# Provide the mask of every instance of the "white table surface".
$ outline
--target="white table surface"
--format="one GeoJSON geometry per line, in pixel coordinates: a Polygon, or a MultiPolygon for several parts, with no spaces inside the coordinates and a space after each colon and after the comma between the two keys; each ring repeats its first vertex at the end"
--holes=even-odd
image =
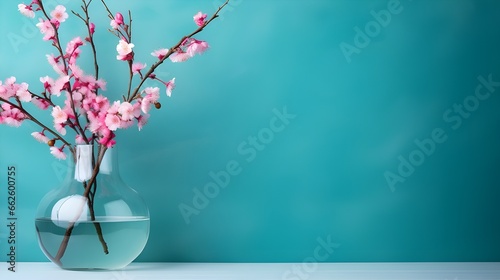
{"type": "Polygon", "coordinates": [[[311,263],[308,267],[301,263],[133,263],[124,269],[116,271],[71,271],[63,270],[50,263],[16,263],[16,272],[8,272],[6,262],[1,266],[0,279],[47,280],[69,279],[74,280],[139,280],[181,279],[185,280],[196,279],[211,279],[224,280],[228,279],[285,280],[319,280],[344,279],[351,280],[355,279],[414,280],[460,280],[469,279],[473,280],[488,279],[500,280],[500,263],[325,263],[317,264],[311,263]]]}

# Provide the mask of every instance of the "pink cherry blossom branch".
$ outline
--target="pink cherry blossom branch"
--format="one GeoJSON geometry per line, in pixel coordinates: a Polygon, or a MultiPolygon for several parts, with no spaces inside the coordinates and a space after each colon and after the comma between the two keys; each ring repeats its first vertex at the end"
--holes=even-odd
{"type": "MultiPolygon", "coordinates": [[[[58,51],[61,57],[61,58],[65,57],[61,46],[60,45],[59,34],[57,26],[52,22],[44,7],[43,2],[42,0],[37,0],[38,4],[40,8],[45,17],[50,23],[52,27],[54,30],[54,39],[52,40],[53,44],[53,45],[58,51]]],[[[65,60],[63,58],[63,63],[66,74],[67,72],[67,65],[65,60]]]]}
{"type": "MultiPolygon", "coordinates": [[[[31,95],[35,97],[43,100],[47,102],[49,106],[54,107],[56,106],[53,102],[51,98],[47,96],[46,92],[43,92],[43,96],[38,95],[28,90],[28,91],[31,95]]],[[[76,130],[78,129],[76,124],[75,124],[69,120],[68,119],[67,124],[71,129],[73,129],[78,135],[80,131],[80,133],[85,133],[81,130],[76,130]]],[[[62,136],[55,134],[51,130],[47,130],[56,136],[60,136],[56,139],[60,140],[63,140],[62,136]]],[[[88,144],[89,142],[87,138],[83,134],[83,140],[88,144]]],[[[70,146],[67,142],[62,141],[68,146],[70,146]]],[[[21,108],[24,110],[25,114],[29,114],[23,109],[25,108],[21,108]]],[[[76,116],[74,117],[78,119],[78,115],[74,115],[76,116]]],[[[41,128],[45,128],[46,126],[45,125],[41,128]]],[[[21,103],[20,106],[22,107],[21,103]]]]}
{"type": "MultiPolygon", "coordinates": [[[[98,95],[98,90],[104,87],[97,82],[87,87],[85,92],[81,91],[79,85],[88,83],[94,77],[80,78],[79,74],[84,72],[75,65],[80,51],[76,49],[84,43],[78,37],[71,41],[64,50],[61,44],[59,30],[60,23],[66,19],[65,7],[58,5],[54,11],[48,14],[43,5],[42,0],[33,0],[32,5],[37,4],[47,20],[42,20],[41,32],[46,35],[43,40],[50,40],[59,53],[59,57],[53,55],[49,55],[49,62],[60,76],[56,84],[58,85],[56,91],[51,89],[53,81],[44,85],[45,89],[39,96],[30,92],[32,96],[44,101],[42,108],[52,107],[54,120],[58,133],[42,123],[26,111],[21,102],[25,99],[16,97],[15,101],[0,99],[23,113],[22,120],[31,120],[42,128],[52,134],[65,145],[59,150],[67,146],[73,155],[74,160],[76,152],[72,145],[62,137],[64,127],[68,126],[77,133],[77,143],[83,139],[87,144],[98,142],[97,158],[92,157],[93,170],[92,177],[87,181],[83,183],[83,195],[87,200],[91,218],[105,253],[109,252],[104,239],[100,223],[96,221],[94,210],[94,196],[98,187],[96,179],[105,151],[116,143],[113,139],[115,136],[114,131],[119,128],[125,128],[137,119],[139,131],[147,118],[139,112],[136,116],[135,110],[139,109],[146,114],[154,100],[156,108],[160,106],[153,97],[146,102],[146,98],[139,100],[134,104],[130,104],[133,100],[142,98],[141,88],[148,78],[164,83],[167,87],[167,95],[169,96],[173,87],[175,79],[167,83],[155,76],[154,71],[170,57],[175,61],[173,54],[182,53],[188,42],[199,42],[193,36],[204,30],[206,26],[219,16],[219,12],[228,4],[229,0],[225,1],[206,22],[206,13],[201,21],[194,20],[199,27],[190,34],[183,37],[178,43],[168,50],[162,49],[163,55],[151,66],[145,76],[139,71],[140,83],[132,92],[134,71],[134,54],[132,50],[132,16],[129,10],[128,24],[125,24],[121,14],[113,15],[104,0],[101,0],[111,19],[112,33],[125,43],[130,50],[125,55],[131,54],[120,60],[127,60],[130,72],[127,94],[123,103],[116,102],[112,106],[105,97],[98,95]],[[59,96],[64,90],[68,94],[66,107],[62,109],[52,101],[52,95],[59,96]],[[96,99],[80,103],[86,97],[96,99]],[[97,96],[86,95],[89,91],[97,96]],[[85,136],[91,132],[89,139],[85,136]],[[74,45],[74,50],[68,49],[74,45]],[[82,110],[77,110],[80,105],[82,110]]],[[[93,0],[81,0],[83,4],[82,9],[84,14],[72,13],[81,19],[87,27],[88,36],[85,40],[90,43],[94,58],[95,80],[99,80],[99,67],[94,40],[94,25],[90,22],[89,7],[93,0]]],[[[54,262],[60,264],[66,250],[76,222],[72,221],[68,225],[63,239],[55,256],[51,258],[54,262]]],[[[153,90],[150,96],[159,96],[157,92],[153,90]]],[[[209,46],[204,42],[203,49],[209,46]]],[[[32,12],[30,4],[28,12],[32,12]]],[[[119,55],[123,55],[117,48],[119,55]]]]}
{"type": "MultiPolygon", "coordinates": [[[[133,21],[131,12],[129,9],[128,13],[129,19],[128,24],[124,24],[119,26],[115,29],[108,29],[113,34],[119,39],[125,38],[128,44],[132,42],[132,23],[133,21]]],[[[128,61],[129,73],[129,77],[127,93],[127,99],[129,99],[132,86],[134,72],[133,71],[133,67],[134,57],[132,56],[128,61]]],[[[101,2],[105,8],[108,14],[108,16],[111,20],[115,20],[115,17],[107,5],[105,0],[101,0],[101,2]]]]}
{"type": "MultiPolygon", "coordinates": [[[[61,58],[63,62],[63,66],[64,72],[67,76],[69,73],[68,65],[66,61],[61,45],[59,35],[58,28],[55,23],[52,22],[44,7],[42,0],[38,0],[37,2],[41,10],[45,17],[50,23],[54,31],[54,38],[52,39],[53,45],[58,51],[61,58]]],[[[73,98],[73,93],[70,85],[67,90],[69,94],[70,99],[70,103],[72,111],[75,116],[75,123],[69,126],[78,134],[81,135],[85,142],[89,144],[89,142],[81,125],[79,119],[79,115],[76,110],[73,98]]]]}
{"type": "Polygon", "coordinates": [[[61,135],[42,123],[38,119],[33,116],[26,110],[24,108],[20,103],[16,104],[10,101],[0,97],[0,101],[4,102],[10,105],[19,110],[25,115],[27,119],[33,122],[42,128],[50,133],[58,140],[65,144],[70,150],[73,155],[75,155],[75,151],[70,143],[65,140],[61,135]]]}
{"type": "MultiPolygon", "coordinates": [[[[93,0],[89,0],[87,3],[85,0],[82,0],[83,4],[81,7],[84,12],[85,16],[86,17],[82,17],[81,15],[74,11],[72,11],[73,14],[81,19],[85,24],[87,28],[88,32],[88,42],[90,43],[93,55],[94,63],[95,74],[96,80],[99,79],[99,67],[97,58],[97,54],[96,47],[94,41],[93,31],[91,26],[89,12],[88,13],[88,8],[93,0]]],[[[99,89],[96,89],[96,95],[98,90],[99,89]]]]}
{"type": "Polygon", "coordinates": [[[54,105],[51,100],[52,99],[47,98],[46,93],[46,92],[41,93],[45,96],[41,96],[32,92],[29,90],[27,91],[33,96],[37,98],[45,100],[52,106],[54,106],[54,105]]]}
{"type": "MultiPolygon", "coordinates": [[[[134,57],[132,57],[132,59],[128,61],[129,71],[129,81],[128,86],[127,93],[129,96],[131,91],[133,79],[133,70],[132,68],[134,60],[134,57]]],[[[129,43],[132,42],[132,15],[130,10],[128,11],[129,19],[129,24],[124,26],[126,32],[128,36],[128,39],[129,43]]],[[[101,0],[103,1],[105,0],[101,0]]]]}
{"type": "MultiPolygon", "coordinates": [[[[51,21],[43,5],[43,0],[38,0],[38,3],[42,12],[46,18],[50,23],[54,31],[53,45],[58,51],[63,63],[63,72],[67,75],[69,75],[70,70],[66,61],[61,45],[59,36],[58,27],[56,24],[51,21]]],[[[69,86],[67,88],[69,95],[71,109],[75,117],[75,122],[68,121],[70,128],[74,130],[77,134],[81,136],[84,142],[88,144],[90,141],[85,134],[85,130],[82,126],[80,122],[80,115],[77,111],[75,107],[75,103],[73,97],[73,90],[70,82],[68,81],[69,86]]],[[[78,15],[76,15],[83,19],[86,25],[90,35],[90,18],[88,12],[88,8],[92,0],[87,3],[83,0],[82,0],[84,4],[82,8],[86,15],[86,20],[78,15]]],[[[94,57],[94,65],[96,72],[96,79],[98,79],[98,67],[96,51],[95,44],[93,43],[93,39],[91,43],[94,57]]],[[[96,95],[98,90],[96,89],[96,95]]],[[[75,49],[73,52],[77,51],[75,49]]],[[[88,37],[93,38],[92,36],[88,37]]]]}
{"type": "MultiPolygon", "coordinates": [[[[23,107],[21,102],[17,99],[18,106],[10,102],[0,98],[0,100],[1,100],[9,104],[22,111],[24,115],[26,115],[30,116],[29,120],[31,120],[37,124],[42,127],[42,129],[49,131],[50,133],[54,135],[56,140],[60,140],[62,142],[72,150],[72,148],[68,141],[65,140],[62,136],[51,129],[50,129],[44,124],[39,121],[27,111],[23,107]]],[[[56,106],[53,102],[49,95],[49,97],[47,97],[46,91],[42,92],[43,96],[41,96],[32,92],[32,91],[28,90],[29,93],[33,96],[47,102],[48,106],[54,107],[56,106]]],[[[75,127],[76,125],[69,120],[68,119],[67,124],[67,125],[77,133],[78,133],[77,129],[75,127]]],[[[85,136],[83,136],[85,141],[85,136]]],[[[78,118],[78,116],[75,117],[78,118]]],[[[88,141],[85,142],[88,143],[88,141]]]]}
{"type": "Polygon", "coordinates": [[[183,37],[178,43],[168,50],[168,52],[160,60],[153,64],[146,74],[144,75],[142,79],[134,90],[132,95],[128,94],[127,102],[130,102],[140,96],[140,90],[145,82],[154,72],[161,64],[175,52],[177,51],[186,39],[190,38],[204,30],[204,28],[219,16],[219,12],[228,4],[229,0],[226,0],[216,11],[209,20],[208,20],[200,27],[190,34],[183,37]]]}
{"type": "MultiPolygon", "coordinates": [[[[132,19],[131,12],[129,9],[128,13],[129,17],[129,24],[127,25],[125,24],[123,28],[123,32],[120,28],[114,29],[107,29],[113,34],[120,39],[125,38],[126,38],[128,42],[132,42],[132,19]]],[[[115,20],[115,17],[107,5],[105,1],[106,0],[101,0],[101,2],[105,8],[108,14],[108,16],[111,20],[115,20]]]]}
{"type": "MultiPolygon", "coordinates": [[[[94,63],[94,67],[95,77],[97,81],[99,78],[99,67],[96,48],[94,40],[94,34],[93,26],[91,26],[90,17],[88,8],[93,0],[85,1],[87,0],[82,0],[83,4],[81,7],[86,17],[81,16],[78,12],[72,11],[73,14],[78,17],[83,21],[86,26],[88,31],[88,35],[87,40],[91,46],[94,63]]],[[[88,139],[87,139],[84,131],[82,129],[81,134],[85,142],[89,143],[88,139]]],[[[95,94],[97,95],[100,88],[95,88],[95,94]]],[[[89,122],[88,116],[85,116],[87,123],[89,122]]]]}

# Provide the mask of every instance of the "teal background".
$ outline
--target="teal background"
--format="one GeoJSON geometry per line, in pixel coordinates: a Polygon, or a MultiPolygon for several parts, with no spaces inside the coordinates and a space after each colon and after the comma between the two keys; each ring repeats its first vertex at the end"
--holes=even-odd
{"type": "MultiPolygon", "coordinates": [[[[480,76],[500,82],[500,2],[463,0],[419,1],[401,0],[396,14],[353,54],[346,58],[339,46],[343,43],[355,46],[356,27],[363,29],[375,19],[371,13],[386,9],[390,1],[349,1],[345,0],[285,1],[233,0],[222,16],[197,37],[211,43],[210,51],[183,64],[166,63],[157,74],[167,79],[176,77],[177,86],[171,99],[162,96],[162,109],[153,112],[149,124],[139,134],[134,127],[118,134],[123,179],[143,195],[150,207],[152,221],[150,241],[138,261],[265,262],[298,262],[312,256],[320,238],[340,245],[328,257],[327,261],[500,261],[500,171],[500,88],[493,92],[465,117],[453,112],[447,122],[442,115],[473,96],[480,76]],[[201,190],[213,180],[209,173],[224,170],[229,162],[237,163],[241,171],[187,223],[179,210],[181,203],[193,207],[194,189],[201,190]],[[436,128],[444,130],[445,137],[414,171],[391,189],[385,177],[386,172],[397,174],[401,155],[406,161],[418,147],[414,141],[428,139],[436,128]],[[281,131],[268,136],[270,123],[285,106],[288,113],[296,116],[281,131]],[[251,158],[249,137],[259,134],[268,141],[251,158]]],[[[33,140],[30,133],[38,129],[27,122],[20,128],[0,127],[0,221],[6,222],[6,168],[12,164],[18,168],[18,261],[47,261],[37,245],[33,221],[37,203],[59,180],[65,163],[54,160],[46,147],[33,140]]],[[[151,65],[154,60],[149,54],[152,50],[173,45],[181,36],[195,29],[191,16],[200,11],[213,12],[218,1],[130,1],[108,1],[112,11],[133,10],[136,58],[151,65]]],[[[0,80],[13,75],[35,88],[40,88],[39,77],[53,74],[45,59],[45,54],[54,52],[33,27],[32,22],[17,13],[17,1],[1,0],[0,5],[0,80]]],[[[107,33],[108,22],[98,1],[94,1],[102,74],[108,82],[108,92],[117,98],[125,86],[126,74],[124,64],[115,60],[116,39],[107,33]]],[[[61,27],[63,39],[67,40],[79,32],[79,22],[73,17],[61,27]]],[[[0,228],[0,260],[6,255],[6,226],[0,228]]],[[[75,9],[79,1],[71,1],[71,7],[75,9]]],[[[40,118],[51,122],[48,113],[40,118]]]]}

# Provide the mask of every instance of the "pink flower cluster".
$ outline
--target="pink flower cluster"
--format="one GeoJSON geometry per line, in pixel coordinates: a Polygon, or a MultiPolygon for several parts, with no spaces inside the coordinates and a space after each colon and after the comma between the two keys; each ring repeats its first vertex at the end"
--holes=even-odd
{"type": "Polygon", "coordinates": [[[196,24],[201,27],[202,26],[204,26],[206,22],[207,14],[203,14],[202,12],[198,12],[193,18],[196,24]]]}
{"type": "MultiPolygon", "coordinates": [[[[44,35],[43,39],[47,41],[51,40],[55,41],[55,28],[59,27],[60,23],[64,22],[68,17],[68,13],[66,12],[66,8],[62,5],[57,5],[54,10],[50,14],[50,19],[39,19],[39,21],[36,25],[44,35]]],[[[27,5],[23,4],[18,4],[18,9],[20,13],[30,18],[35,18],[35,11],[41,10],[39,0],[33,0],[31,4],[27,5]],[[34,8],[35,5],[38,8],[34,8]]]]}
{"type": "MultiPolygon", "coordinates": [[[[204,53],[209,47],[208,42],[199,40],[192,38],[186,38],[177,49],[174,50],[171,55],[170,58],[172,62],[183,62],[191,58],[195,55],[204,53]]],[[[207,15],[199,12],[193,17],[194,21],[197,25],[201,27],[205,25],[206,21],[207,15]]],[[[163,60],[169,53],[169,49],[158,49],[150,54],[158,58],[158,60],[163,60]]],[[[132,44],[130,51],[133,46],[132,44]]],[[[117,51],[119,48],[117,46],[117,51]]]]}
{"type": "Polygon", "coordinates": [[[182,43],[180,47],[178,48],[176,52],[171,55],[170,58],[172,62],[183,62],[191,58],[196,54],[201,54],[206,51],[209,47],[208,43],[204,41],[202,41],[192,38],[186,38],[182,43]]]}
{"type": "Polygon", "coordinates": [[[34,0],[30,5],[20,4],[18,5],[18,9],[20,12],[22,14],[27,17],[32,18],[34,18],[35,14],[35,13],[33,10],[33,6],[34,4],[39,5],[38,1],[36,0],[34,0]]]}
{"type": "Polygon", "coordinates": [[[116,30],[125,25],[123,15],[120,13],[116,13],[115,17],[111,20],[110,24],[112,28],[116,30]]]}
{"type": "MultiPolygon", "coordinates": [[[[4,84],[0,80],[0,98],[5,100],[14,99],[18,102],[30,102],[32,99],[32,97],[28,90],[28,84],[24,83],[16,84],[16,77],[11,77],[6,80],[4,84]]],[[[2,103],[0,109],[0,124],[6,124],[10,126],[19,127],[21,124],[27,117],[23,112],[13,104],[6,103],[2,103]]]]}
{"type": "Polygon", "coordinates": [[[6,103],[2,103],[1,107],[0,108],[0,124],[6,124],[10,126],[18,127],[21,125],[22,121],[26,119],[26,116],[18,109],[6,103]]]}
{"type": "MultiPolygon", "coordinates": [[[[39,29],[45,41],[52,41],[52,45],[57,49],[57,54],[49,54],[45,57],[57,75],[54,76],[44,76],[39,79],[43,89],[42,93],[36,94],[30,91],[28,83],[16,83],[16,77],[11,77],[0,83],[0,123],[18,127],[26,119],[32,120],[41,126],[42,131],[33,131],[32,135],[38,142],[50,144],[50,153],[61,160],[66,158],[65,150],[70,144],[64,138],[68,129],[75,133],[75,143],[79,144],[96,142],[109,148],[116,144],[116,130],[132,127],[135,123],[140,131],[147,122],[152,105],[160,109],[160,87],[141,87],[147,79],[159,81],[166,89],[166,95],[170,97],[175,86],[175,77],[166,82],[155,75],[154,71],[168,56],[172,62],[182,62],[206,51],[209,47],[207,42],[188,37],[170,50],[165,48],[156,50],[150,54],[159,60],[148,71],[146,75],[142,73],[146,67],[145,63],[135,62],[131,32],[121,13],[109,14],[112,33],[118,38],[116,59],[129,62],[130,73],[141,79],[139,88],[132,92],[129,85],[128,95],[119,101],[111,101],[99,92],[106,90],[106,82],[94,75],[86,74],[77,64],[82,48],[88,43],[94,47],[93,37],[96,27],[87,14],[87,19],[80,17],[89,29],[84,41],[77,35],[62,48],[58,34],[60,26],[69,17],[64,5],[58,5],[50,12],[45,11],[41,0],[34,0],[28,5],[19,3],[18,10],[22,15],[32,18],[40,11],[41,17],[36,25],[39,29]],[[43,125],[31,115],[23,104],[29,102],[43,110],[50,110],[53,121],[53,128],[43,125]],[[56,102],[60,96],[64,98],[64,102],[56,102]],[[53,145],[58,141],[63,142],[57,146],[53,145]]],[[[200,12],[193,17],[195,23],[201,30],[207,23],[207,15],[200,12]]]]}
{"type": "Polygon", "coordinates": [[[30,102],[32,98],[31,95],[28,90],[28,84],[24,83],[24,82],[20,84],[16,84],[16,79],[15,77],[11,77],[7,79],[6,79],[4,84],[3,85],[1,80],[0,83],[0,97],[4,99],[9,99],[12,97],[16,97],[19,101],[26,102],[30,102]]]}

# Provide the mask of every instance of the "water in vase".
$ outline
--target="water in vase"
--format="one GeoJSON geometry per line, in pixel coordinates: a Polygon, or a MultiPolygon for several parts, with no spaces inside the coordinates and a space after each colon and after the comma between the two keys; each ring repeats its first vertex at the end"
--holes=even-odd
{"type": "MultiPolygon", "coordinates": [[[[70,236],[65,253],[60,260],[60,267],[67,269],[116,269],[123,268],[135,259],[141,252],[146,245],[149,233],[149,217],[109,217],[101,218],[97,217],[95,221],[81,221],[76,224],[70,236]],[[96,232],[95,222],[100,224],[103,238],[107,245],[109,253],[105,254],[102,244],[96,232]]],[[[67,225],[58,224],[49,218],[37,219],[35,223],[37,228],[39,242],[45,254],[50,258],[56,256],[66,233],[67,225]]]]}

